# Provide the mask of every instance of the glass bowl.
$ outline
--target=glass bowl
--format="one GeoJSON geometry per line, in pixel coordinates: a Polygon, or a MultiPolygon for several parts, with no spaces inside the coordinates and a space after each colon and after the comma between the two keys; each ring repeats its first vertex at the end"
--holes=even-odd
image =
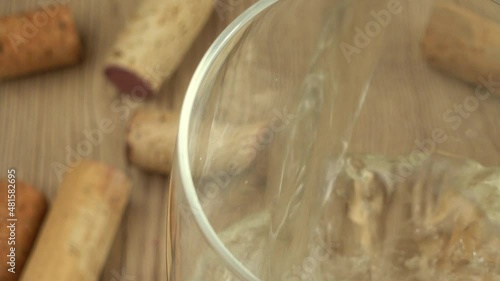
{"type": "Polygon", "coordinates": [[[207,53],[194,75],[183,105],[174,166],[171,177],[168,231],[168,274],[171,281],[226,280],[341,280],[345,281],[416,280],[481,277],[491,281],[499,278],[497,270],[498,228],[497,221],[499,192],[500,138],[500,100],[494,95],[500,91],[496,77],[495,54],[499,7],[494,1],[328,0],[261,0],[244,13],[223,32],[207,53]]]}

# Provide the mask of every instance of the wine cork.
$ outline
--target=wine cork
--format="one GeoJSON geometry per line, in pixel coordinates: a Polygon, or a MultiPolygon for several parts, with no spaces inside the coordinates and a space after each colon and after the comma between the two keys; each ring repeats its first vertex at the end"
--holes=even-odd
{"type": "Polygon", "coordinates": [[[78,281],[97,281],[101,273],[130,194],[130,186],[126,177],[122,172],[98,162],[83,161],[79,166],[67,173],[59,188],[51,209],[45,222],[20,280],[25,281],[65,281],[69,280],[78,281]]]}
{"type": "Polygon", "coordinates": [[[163,82],[175,71],[212,12],[213,0],[171,0],[167,1],[145,0],[140,7],[136,15],[121,34],[112,50],[105,69],[105,75],[121,92],[138,96],[147,96],[157,92],[163,82]]]}
{"type": "Polygon", "coordinates": [[[466,9],[453,4],[438,4],[435,7],[422,43],[423,55],[431,66],[457,77],[467,82],[478,84],[486,80],[500,81],[500,25],[495,22],[466,9]]]}
{"type": "Polygon", "coordinates": [[[16,15],[0,18],[0,80],[5,80],[39,72],[76,64],[82,59],[82,48],[80,39],[77,31],[69,7],[60,5],[37,10],[16,15]]]}
{"type": "Polygon", "coordinates": [[[0,181],[0,242],[0,280],[5,281],[15,281],[19,279],[25,263],[28,257],[47,209],[47,201],[42,193],[30,185],[12,177],[10,184],[7,179],[0,181]]]}
{"type": "Polygon", "coordinates": [[[169,173],[172,166],[173,159],[179,123],[179,118],[178,114],[172,112],[148,109],[140,109],[134,113],[129,124],[127,137],[128,157],[130,162],[148,171],[165,174],[169,173]]]}
{"type": "MultiPolygon", "coordinates": [[[[265,144],[261,143],[261,135],[266,122],[258,122],[241,125],[225,125],[215,122],[211,126],[200,129],[190,145],[198,160],[193,163],[192,174],[195,177],[203,175],[208,175],[214,172],[232,169],[243,170],[251,165],[255,160],[265,144]],[[204,162],[199,165],[199,161],[204,162]]],[[[179,126],[177,114],[172,112],[148,109],[140,109],[134,115],[129,124],[127,139],[129,161],[134,164],[148,171],[165,174],[169,174],[172,167],[177,136],[179,126]]]]}

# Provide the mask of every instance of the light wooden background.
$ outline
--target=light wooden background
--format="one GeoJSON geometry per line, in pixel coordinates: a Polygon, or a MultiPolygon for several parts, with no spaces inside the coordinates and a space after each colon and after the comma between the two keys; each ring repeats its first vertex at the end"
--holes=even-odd
{"type": "MultiPolygon", "coordinates": [[[[102,118],[111,118],[117,128],[94,147],[88,158],[99,159],[125,170],[133,181],[133,194],[101,281],[165,281],[165,219],[168,178],[144,173],[126,163],[124,151],[124,129],[127,118],[111,111],[111,103],[120,98],[115,90],[104,79],[102,73],[103,59],[117,34],[136,9],[137,1],[127,0],[74,0],[69,3],[74,10],[77,23],[85,42],[87,54],[84,63],[80,66],[0,84],[0,178],[10,167],[15,167],[20,178],[44,190],[48,197],[54,197],[59,181],[52,167],[53,163],[66,164],[67,148],[76,149],[77,144],[84,139],[83,130],[95,129],[102,118]]],[[[386,52],[383,58],[385,65],[376,73],[374,82],[354,134],[353,151],[398,154],[411,152],[415,148],[414,141],[432,137],[432,128],[441,128],[449,138],[437,148],[473,158],[486,165],[500,165],[500,98],[492,97],[485,101],[468,118],[462,118],[462,124],[456,129],[443,119],[443,113],[466,100],[474,92],[474,88],[440,74],[434,73],[420,60],[418,46],[425,24],[428,5],[420,5],[418,0],[408,3],[401,15],[392,23],[389,31],[392,35],[388,45],[394,47],[394,51],[386,52]],[[407,18],[415,24],[414,32],[408,32],[407,18]],[[398,69],[408,64],[413,67],[396,75],[398,69]]],[[[152,106],[178,110],[191,76],[199,60],[218,33],[238,14],[256,0],[219,0],[218,9],[200,36],[178,71],[156,99],[146,102],[152,106]]],[[[0,15],[37,7],[37,0],[0,2],[0,15]]],[[[121,100],[132,111],[136,104],[121,100]]],[[[496,11],[490,7],[489,14],[494,17],[496,11]]]]}
{"type": "MultiPolygon", "coordinates": [[[[128,116],[126,111],[114,114],[111,104],[121,99],[116,90],[103,78],[103,63],[109,49],[120,31],[137,8],[138,1],[126,0],[69,0],[69,4],[73,9],[76,22],[84,41],[87,56],[82,65],[0,84],[0,177],[5,176],[8,168],[15,167],[19,178],[33,184],[44,191],[49,198],[53,198],[59,183],[59,178],[53,167],[53,163],[66,164],[67,148],[77,149],[77,144],[85,139],[84,130],[96,129],[103,118],[110,118],[116,127],[111,133],[104,135],[103,142],[94,146],[87,158],[98,159],[125,170],[133,182],[133,190],[130,202],[104,271],[101,281],[166,281],[165,236],[168,177],[144,173],[128,164],[125,157],[124,130],[128,116]]],[[[215,4],[215,12],[177,72],[164,87],[158,97],[146,102],[147,105],[167,109],[180,110],[185,90],[199,61],[218,34],[238,15],[256,0],[221,0],[215,4]]],[[[32,0],[0,1],[0,15],[6,15],[19,11],[28,10],[39,7],[42,1],[32,0]]],[[[120,105],[132,112],[138,104],[127,100],[121,100],[120,105]]]]}

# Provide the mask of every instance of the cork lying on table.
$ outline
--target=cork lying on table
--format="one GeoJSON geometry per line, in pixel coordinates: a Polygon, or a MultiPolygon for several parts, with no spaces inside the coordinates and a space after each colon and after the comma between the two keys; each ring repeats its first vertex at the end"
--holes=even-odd
{"type": "Polygon", "coordinates": [[[105,68],[105,75],[121,92],[138,96],[146,96],[157,93],[162,84],[177,68],[212,12],[214,3],[212,0],[173,0],[165,1],[145,0],[140,6],[136,15],[119,37],[112,50],[105,68]]]}
{"type": "Polygon", "coordinates": [[[90,161],[84,161],[66,174],[59,188],[51,209],[43,226],[32,253],[21,276],[21,281],[97,281],[103,268],[127,203],[131,189],[127,178],[121,171],[98,162],[90,161]]]}
{"type": "MultiPolygon", "coordinates": [[[[237,166],[239,170],[243,170],[255,162],[261,145],[259,140],[262,129],[266,127],[266,122],[257,122],[241,125],[226,125],[215,122],[208,128],[201,129],[191,145],[198,160],[193,163],[191,174],[195,177],[207,175],[211,172],[226,170],[230,167],[237,166]]],[[[169,174],[173,164],[175,147],[179,125],[179,117],[177,113],[166,111],[146,109],[140,109],[133,116],[128,126],[127,141],[128,158],[130,162],[148,171],[165,174],[169,174]]]]}
{"type": "Polygon", "coordinates": [[[10,184],[6,179],[0,181],[0,222],[0,280],[5,281],[15,281],[19,279],[21,272],[28,257],[46,212],[47,206],[47,202],[43,194],[33,187],[16,179],[14,184],[10,184]],[[12,217],[8,208],[8,195],[15,195],[11,198],[15,199],[15,205],[12,210],[16,221],[13,221],[14,229],[7,228],[12,223],[6,220],[12,217]],[[14,256],[14,261],[11,265],[11,257],[8,256],[14,256]],[[15,193],[9,193],[9,190],[15,190],[15,193]],[[14,232],[14,236],[10,235],[14,232]],[[14,251],[10,250],[14,247],[14,251]]]}
{"type": "Polygon", "coordinates": [[[137,165],[146,170],[165,174],[169,174],[172,165],[179,123],[179,116],[175,113],[167,111],[141,109],[135,112],[128,127],[127,142],[128,157],[129,161],[137,165]]]}
{"type": "Polygon", "coordinates": [[[52,10],[45,10],[41,9],[16,15],[0,18],[0,81],[14,78],[38,72],[76,64],[82,59],[82,49],[81,42],[72,17],[70,9],[66,6],[54,6],[52,10]]]}
{"type": "Polygon", "coordinates": [[[440,4],[435,7],[429,24],[422,42],[422,49],[424,56],[431,66],[457,77],[467,82],[477,84],[484,83],[489,80],[496,81],[500,81],[500,24],[488,19],[457,5],[447,4],[440,4]]]}

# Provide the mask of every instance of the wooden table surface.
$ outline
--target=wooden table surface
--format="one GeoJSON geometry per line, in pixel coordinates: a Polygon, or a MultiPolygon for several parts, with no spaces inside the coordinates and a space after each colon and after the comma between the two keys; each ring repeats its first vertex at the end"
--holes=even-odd
{"type": "MultiPolygon", "coordinates": [[[[165,234],[168,178],[145,173],[127,163],[124,152],[124,127],[130,115],[139,104],[122,97],[117,92],[102,76],[103,60],[118,33],[136,9],[137,1],[127,0],[93,0],[81,1],[73,0],[68,3],[73,8],[78,27],[84,39],[86,51],[86,58],[82,65],[0,84],[0,126],[2,135],[0,139],[0,177],[7,174],[7,168],[16,167],[18,177],[42,189],[49,198],[53,198],[60,180],[60,172],[56,167],[67,164],[69,151],[76,150],[79,143],[86,139],[84,132],[98,128],[98,122],[104,118],[112,119],[115,129],[110,133],[105,135],[102,141],[93,146],[87,158],[98,159],[125,170],[133,181],[132,197],[115,241],[102,277],[101,281],[166,281],[165,262],[165,234]],[[128,110],[115,113],[112,104],[117,101],[128,110]]],[[[427,67],[420,63],[415,63],[418,50],[399,48],[400,52],[393,52],[390,59],[395,65],[404,61],[415,64],[415,76],[382,80],[372,86],[381,89],[380,94],[369,95],[354,134],[355,139],[368,141],[354,143],[352,150],[395,154],[412,152],[412,142],[432,137],[431,128],[443,128],[449,139],[437,148],[473,158],[487,165],[500,165],[500,99],[492,97],[485,101],[468,117],[463,117],[459,128],[453,128],[443,117],[443,113],[459,104],[463,104],[467,97],[474,93],[474,87],[459,85],[454,92],[443,92],[429,86],[425,83],[441,84],[458,83],[438,74],[432,81],[426,81],[427,76],[419,76],[417,72],[427,67]]],[[[184,94],[196,65],[218,33],[237,15],[256,0],[219,0],[217,10],[189,53],[178,71],[164,87],[159,96],[145,102],[149,106],[179,111],[184,94]]],[[[0,2],[0,15],[37,7],[38,0],[0,2]]],[[[423,11],[416,6],[405,10],[400,19],[410,18],[417,19],[423,11]]],[[[408,40],[416,42],[421,34],[407,34],[403,32],[404,25],[393,25],[408,40]]]]}
{"type": "MultiPolygon", "coordinates": [[[[86,55],[84,62],[79,66],[0,83],[0,126],[2,134],[0,141],[0,171],[4,171],[5,177],[8,168],[15,167],[19,178],[33,184],[44,191],[49,198],[54,198],[59,183],[61,171],[57,167],[68,166],[68,151],[78,149],[78,144],[86,139],[84,132],[98,128],[99,122],[105,118],[112,119],[115,128],[111,133],[105,134],[102,141],[92,146],[92,150],[86,157],[103,161],[126,171],[133,183],[133,190],[130,202],[112,249],[101,280],[106,281],[166,281],[165,236],[168,177],[145,173],[127,163],[125,155],[125,126],[130,115],[136,107],[142,104],[165,109],[180,110],[184,94],[197,64],[218,34],[242,11],[255,2],[255,0],[221,0],[215,4],[215,11],[206,27],[202,32],[177,72],[154,99],[139,103],[123,98],[103,77],[103,63],[108,52],[118,34],[137,8],[138,1],[126,0],[88,0],[84,1],[68,0],[85,45],[86,55]],[[125,110],[115,113],[112,108],[113,102],[125,110]]],[[[0,16],[39,7],[43,1],[33,0],[1,1],[0,6],[0,16]]]]}

